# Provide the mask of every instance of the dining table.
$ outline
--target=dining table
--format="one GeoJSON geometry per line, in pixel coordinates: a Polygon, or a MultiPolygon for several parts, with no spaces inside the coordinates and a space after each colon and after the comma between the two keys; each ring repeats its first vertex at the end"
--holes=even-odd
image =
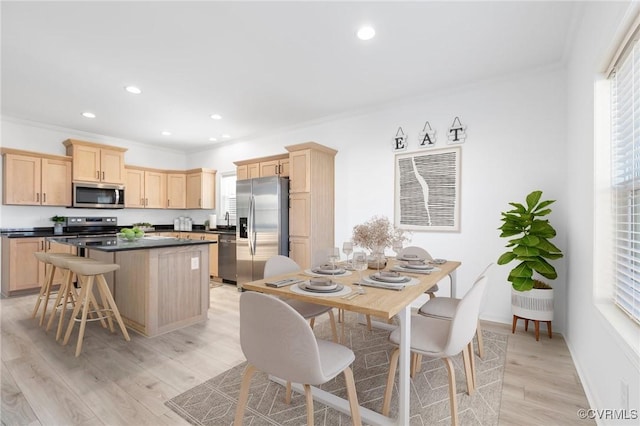
{"type": "MultiPolygon", "coordinates": [[[[246,291],[256,291],[288,299],[294,299],[367,315],[385,320],[373,323],[386,328],[397,327],[386,322],[396,316],[400,333],[400,345],[398,391],[398,411],[397,418],[391,418],[373,410],[360,406],[362,422],[373,425],[408,425],[410,417],[410,355],[411,303],[445,277],[450,276],[452,293],[454,296],[456,285],[456,270],[462,263],[458,261],[447,260],[435,266],[430,271],[400,272],[404,276],[411,278],[410,284],[398,289],[363,286],[365,293],[352,297],[348,295],[359,293],[359,274],[355,271],[342,274],[331,275],[331,280],[343,288],[339,293],[325,293],[302,291],[306,280],[318,275],[311,270],[294,272],[245,283],[242,288],[246,291]],[[284,280],[301,281],[303,285],[296,283],[279,287],[273,286],[274,283],[285,283],[284,280]]],[[[315,400],[346,414],[350,414],[349,404],[347,400],[316,387],[312,387],[312,395],[315,400]]],[[[388,271],[398,265],[398,261],[390,258],[384,271],[388,271]]],[[[291,387],[298,392],[304,393],[302,386],[295,384],[291,387]]],[[[362,272],[363,278],[377,271],[372,269],[362,272]]],[[[284,384],[284,381],[271,377],[275,381],[284,384]]]]}

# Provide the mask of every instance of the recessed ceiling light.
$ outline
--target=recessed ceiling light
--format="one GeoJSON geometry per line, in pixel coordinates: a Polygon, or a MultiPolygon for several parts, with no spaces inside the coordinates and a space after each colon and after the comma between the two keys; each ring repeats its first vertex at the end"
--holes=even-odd
{"type": "Polygon", "coordinates": [[[217,140],[217,138],[213,137],[212,137],[208,139],[210,140],[208,141],[216,142],[217,140]]]}
{"type": "Polygon", "coordinates": [[[83,112],[82,115],[83,117],[88,118],[96,118],[96,115],[94,113],[88,112],[83,112]]]}
{"type": "Polygon", "coordinates": [[[170,136],[171,134],[171,132],[167,131],[162,131],[162,135],[166,136],[170,136]]]}
{"type": "Polygon", "coordinates": [[[222,119],[222,116],[218,114],[212,114],[210,117],[215,120],[219,120],[222,119]]]}
{"type": "Polygon", "coordinates": [[[225,138],[229,138],[232,137],[228,134],[223,134],[222,137],[225,138]]]}
{"type": "Polygon", "coordinates": [[[125,89],[128,92],[134,94],[141,94],[142,92],[143,91],[139,88],[135,86],[126,86],[125,89]]]}
{"type": "Polygon", "coordinates": [[[368,26],[365,26],[360,28],[357,32],[357,37],[362,40],[368,40],[372,39],[375,35],[375,31],[372,27],[368,26]]]}

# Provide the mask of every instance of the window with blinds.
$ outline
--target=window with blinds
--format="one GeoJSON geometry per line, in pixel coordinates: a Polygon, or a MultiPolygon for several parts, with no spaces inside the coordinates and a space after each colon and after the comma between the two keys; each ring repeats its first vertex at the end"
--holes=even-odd
{"type": "Polygon", "coordinates": [[[636,321],[640,323],[640,141],[640,45],[635,39],[629,46],[623,60],[616,65],[610,76],[611,89],[612,173],[611,179],[614,250],[614,302],[618,306],[636,321]]]}
{"type": "Polygon", "coordinates": [[[236,224],[236,174],[227,174],[221,176],[221,190],[222,212],[223,218],[228,212],[229,222],[232,226],[236,224]]]}

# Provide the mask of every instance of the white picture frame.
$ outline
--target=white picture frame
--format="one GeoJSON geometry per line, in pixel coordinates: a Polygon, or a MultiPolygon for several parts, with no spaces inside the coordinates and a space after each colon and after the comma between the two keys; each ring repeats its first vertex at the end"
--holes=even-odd
{"type": "Polygon", "coordinates": [[[449,147],[440,149],[432,149],[423,151],[397,154],[395,158],[395,181],[394,218],[395,226],[401,229],[416,231],[460,231],[460,195],[461,147],[449,147]]]}

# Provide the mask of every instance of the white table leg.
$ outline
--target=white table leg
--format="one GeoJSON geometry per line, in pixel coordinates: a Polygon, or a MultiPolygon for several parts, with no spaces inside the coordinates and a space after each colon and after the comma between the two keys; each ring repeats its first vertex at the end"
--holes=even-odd
{"type": "Polygon", "coordinates": [[[400,325],[400,342],[399,347],[400,351],[399,360],[399,378],[398,382],[399,396],[399,401],[397,425],[408,425],[410,416],[410,365],[411,309],[410,305],[406,305],[397,315],[400,325]]]}
{"type": "Polygon", "coordinates": [[[450,278],[451,286],[451,296],[452,298],[456,298],[457,292],[456,286],[457,278],[457,269],[455,269],[448,274],[450,278]]]}

